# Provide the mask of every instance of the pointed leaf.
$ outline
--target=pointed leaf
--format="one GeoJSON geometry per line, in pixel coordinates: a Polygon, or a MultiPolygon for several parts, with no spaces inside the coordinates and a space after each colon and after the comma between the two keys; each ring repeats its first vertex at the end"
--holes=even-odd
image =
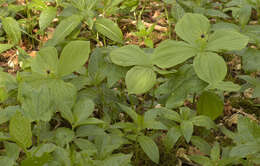
{"type": "Polygon", "coordinates": [[[240,90],[242,88],[238,85],[233,83],[234,82],[228,82],[230,81],[226,82],[222,81],[211,85],[212,87],[220,90],[227,91],[233,91],[235,92],[240,90]]]}
{"type": "Polygon", "coordinates": [[[192,122],[188,121],[183,121],[180,126],[182,133],[187,143],[188,142],[189,142],[192,136],[193,132],[193,126],[192,122]]]}
{"type": "Polygon", "coordinates": [[[79,100],[75,105],[73,109],[73,114],[75,117],[76,122],[74,123],[78,124],[82,122],[87,119],[91,115],[94,110],[94,102],[91,100],[87,98],[83,98],[79,100]]]}
{"type": "Polygon", "coordinates": [[[12,48],[14,46],[11,44],[0,44],[0,55],[3,51],[4,52],[12,48]]]}
{"type": "Polygon", "coordinates": [[[121,66],[125,66],[142,65],[151,65],[150,59],[149,55],[145,54],[143,50],[141,50],[138,46],[132,45],[128,45],[120,48],[117,48],[111,51],[110,56],[111,59],[113,63],[114,63],[121,66]]]}
{"type": "Polygon", "coordinates": [[[12,118],[10,121],[9,128],[10,134],[13,139],[21,146],[25,149],[26,148],[30,147],[32,144],[32,139],[31,124],[29,120],[24,117],[21,113],[17,112],[12,118]]]}
{"type": "Polygon", "coordinates": [[[138,139],[138,141],[140,145],[143,150],[152,161],[158,164],[159,164],[159,151],[157,146],[153,140],[149,137],[145,136],[139,136],[138,139]]]}
{"type": "Polygon", "coordinates": [[[123,35],[120,28],[119,28],[117,24],[112,21],[112,20],[104,18],[100,18],[95,21],[95,25],[94,25],[97,31],[103,35],[114,41],[118,42],[119,43],[123,43],[123,35]]]}
{"type": "Polygon", "coordinates": [[[5,17],[7,18],[3,18],[2,21],[3,28],[5,31],[7,35],[12,42],[14,44],[18,44],[20,42],[21,38],[21,31],[19,25],[17,21],[11,17],[5,17]]]}
{"type": "Polygon", "coordinates": [[[210,23],[208,19],[204,16],[200,14],[198,14],[186,13],[177,23],[175,29],[178,36],[189,43],[194,45],[195,44],[196,46],[197,41],[200,40],[202,35],[206,36],[208,32],[210,27],[210,23]]]}
{"type": "Polygon", "coordinates": [[[73,41],[68,44],[65,47],[62,52],[59,60],[58,71],[60,76],[64,76],[67,75],[80,68],[85,64],[89,57],[90,49],[90,42],[88,41],[73,41]]]}
{"type": "Polygon", "coordinates": [[[199,78],[208,83],[213,84],[220,82],[224,79],[227,73],[227,67],[225,62],[223,58],[220,56],[214,53],[208,52],[200,54],[196,57],[195,56],[194,63],[193,61],[195,71],[199,78]]]}
{"type": "Polygon", "coordinates": [[[43,30],[48,27],[54,18],[56,17],[57,9],[53,7],[49,7],[45,9],[44,9],[40,15],[39,20],[39,25],[41,30],[43,30]]]}
{"type": "Polygon", "coordinates": [[[144,93],[148,91],[153,87],[156,82],[156,75],[152,69],[150,68],[138,66],[135,66],[127,72],[126,77],[125,79],[127,88],[129,93],[140,94],[144,93]]]}
{"type": "Polygon", "coordinates": [[[52,39],[48,40],[45,46],[54,46],[61,42],[77,27],[80,23],[82,18],[78,15],[73,15],[61,21],[57,27],[56,28],[53,35],[52,39]]]}
{"type": "Polygon", "coordinates": [[[153,60],[152,60],[154,64],[161,68],[167,68],[172,67],[184,62],[188,59],[196,55],[196,50],[189,45],[184,42],[180,42],[169,40],[167,40],[163,42],[155,49],[153,57],[153,60]]]}
{"type": "Polygon", "coordinates": [[[208,44],[206,49],[210,51],[218,51],[225,50],[229,51],[236,50],[240,50],[244,48],[247,44],[249,40],[250,39],[246,36],[232,30],[225,29],[221,29],[214,32],[209,38],[208,44]]]}

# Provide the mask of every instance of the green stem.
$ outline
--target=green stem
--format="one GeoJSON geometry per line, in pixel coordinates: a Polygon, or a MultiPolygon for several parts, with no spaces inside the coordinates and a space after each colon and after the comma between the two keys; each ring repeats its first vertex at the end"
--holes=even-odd
{"type": "Polygon", "coordinates": [[[172,36],[171,32],[172,30],[171,25],[171,21],[170,23],[168,11],[166,4],[164,4],[164,8],[167,21],[168,25],[168,33],[167,31],[169,39],[173,38],[170,36],[172,36]]]}

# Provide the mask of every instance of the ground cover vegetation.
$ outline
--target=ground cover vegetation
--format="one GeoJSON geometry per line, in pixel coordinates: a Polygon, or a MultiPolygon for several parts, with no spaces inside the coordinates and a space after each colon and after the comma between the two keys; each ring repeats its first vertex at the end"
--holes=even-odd
{"type": "Polygon", "coordinates": [[[167,166],[260,166],[260,23],[260,0],[54,0],[0,0],[0,149],[0,166],[167,166]]]}

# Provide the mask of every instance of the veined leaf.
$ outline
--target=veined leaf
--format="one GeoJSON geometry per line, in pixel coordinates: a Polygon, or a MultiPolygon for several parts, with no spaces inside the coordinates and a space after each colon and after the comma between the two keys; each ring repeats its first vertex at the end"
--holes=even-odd
{"type": "Polygon", "coordinates": [[[99,18],[101,19],[97,19],[95,23],[95,27],[98,32],[112,40],[117,42],[119,43],[123,43],[123,35],[120,28],[119,28],[117,24],[112,21],[112,20],[104,18],[99,18]]]}
{"type": "Polygon", "coordinates": [[[152,64],[150,58],[148,54],[147,54],[137,46],[133,45],[129,45],[119,48],[117,48],[111,51],[110,56],[112,62],[118,65],[123,66],[143,65],[145,66],[150,65],[152,64]]]}
{"type": "Polygon", "coordinates": [[[12,41],[13,44],[18,44],[20,42],[21,38],[21,31],[19,25],[17,21],[11,17],[5,17],[7,18],[3,18],[2,22],[3,28],[11,41],[12,41]]]}
{"type": "Polygon", "coordinates": [[[126,85],[129,93],[140,94],[144,93],[148,91],[153,87],[156,82],[156,75],[152,69],[147,67],[135,66],[127,72],[125,80],[126,80],[126,85]]]}
{"type": "Polygon", "coordinates": [[[217,30],[211,35],[210,35],[208,43],[206,49],[210,51],[218,51],[225,50],[229,51],[236,50],[240,50],[244,48],[247,44],[249,40],[250,39],[246,36],[234,31],[235,30],[222,29],[221,30],[217,30]]]}
{"type": "Polygon", "coordinates": [[[71,42],[65,46],[61,54],[59,61],[58,68],[58,72],[60,76],[64,76],[67,75],[80,68],[85,64],[89,57],[90,49],[90,42],[88,41],[73,41],[71,42]]]}
{"type": "Polygon", "coordinates": [[[11,44],[0,44],[0,55],[3,51],[4,52],[12,48],[14,46],[11,44]]]}
{"type": "Polygon", "coordinates": [[[228,82],[230,81],[226,82],[222,81],[211,85],[210,86],[217,89],[225,91],[239,91],[241,87],[239,85],[232,83],[234,82],[228,82]]]}
{"type": "Polygon", "coordinates": [[[40,15],[39,22],[40,29],[43,30],[49,26],[52,21],[56,16],[57,9],[53,7],[47,7],[49,8],[44,9],[40,15]]]}
{"type": "Polygon", "coordinates": [[[80,23],[82,18],[78,15],[73,15],[61,21],[59,25],[57,26],[53,35],[52,39],[51,39],[44,45],[47,46],[54,46],[56,45],[65,39],[80,23]]]}
{"type": "Polygon", "coordinates": [[[188,142],[189,142],[193,133],[193,125],[191,121],[190,121],[184,120],[186,121],[182,121],[180,127],[181,130],[184,137],[187,143],[188,142]]]}
{"type": "Polygon", "coordinates": [[[193,45],[195,44],[196,45],[197,41],[200,40],[202,35],[203,35],[206,37],[210,27],[210,23],[208,19],[204,16],[200,14],[198,14],[186,13],[177,23],[175,29],[178,36],[189,43],[193,45]]]}
{"type": "Polygon", "coordinates": [[[153,140],[149,137],[145,136],[139,136],[138,139],[138,141],[140,145],[143,150],[152,161],[158,164],[159,164],[159,151],[157,146],[153,140]]]}
{"type": "Polygon", "coordinates": [[[32,71],[42,75],[46,76],[53,73],[53,74],[57,74],[58,72],[58,55],[57,51],[55,47],[47,47],[43,48],[39,51],[37,56],[33,59],[31,65],[32,71]]]}
{"type": "Polygon", "coordinates": [[[21,146],[25,149],[26,148],[30,147],[32,144],[32,139],[31,124],[29,120],[24,117],[21,113],[17,112],[12,118],[10,121],[9,127],[9,131],[12,138],[21,146]]]}
{"type": "Polygon", "coordinates": [[[220,56],[214,53],[208,52],[200,54],[199,55],[195,57],[194,62],[193,61],[195,71],[199,78],[208,83],[213,84],[220,82],[225,78],[227,71],[227,67],[225,62],[223,58],[220,56]]]}
{"type": "Polygon", "coordinates": [[[179,42],[171,40],[167,40],[163,42],[155,49],[155,51],[153,55],[153,64],[154,64],[162,68],[167,68],[172,67],[184,62],[188,59],[196,55],[196,50],[190,46],[190,45],[184,42],[179,42]]]}

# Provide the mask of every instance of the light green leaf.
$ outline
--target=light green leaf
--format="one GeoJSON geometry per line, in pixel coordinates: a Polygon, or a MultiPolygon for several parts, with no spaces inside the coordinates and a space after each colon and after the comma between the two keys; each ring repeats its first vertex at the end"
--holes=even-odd
{"type": "Polygon", "coordinates": [[[69,74],[79,69],[85,64],[89,57],[90,49],[90,42],[88,41],[73,41],[71,42],[65,46],[61,54],[59,61],[58,68],[58,72],[60,76],[64,76],[69,74]]]}
{"type": "Polygon", "coordinates": [[[72,141],[75,136],[74,132],[71,129],[67,128],[62,127],[58,128],[55,132],[55,139],[56,143],[62,147],[68,144],[72,141]]]}
{"type": "Polygon", "coordinates": [[[42,75],[46,76],[50,74],[57,74],[58,70],[58,55],[57,51],[55,47],[43,47],[37,54],[37,55],[32,61],[31,65],[32,71],[42,75]]]}
{"type": "Polygon", "coordinates": [[[209,143],[200,137],[198,136],[192,136],[191,140],[192,144],[196,146],[201,152],[207,155],[210,155],[211,147],[209,143]]]}
{"type": "Polygon", "coordinates": [[[249,21],[251,16],[252,11],[252,7],[250,5],[246,4],[247,5],[242,5],[242,6],[239,10],[239,22],[241,26],[245,26],[249,21]]]}
{"type": "Polygon", "coordinates": [[[18,44],[20,42],[21,38],[21,31],[19,25],[17,21],[11,17],[5,17],[7,18],[3,18],[2,21],[3,28],[5,31],[7,35],[12,42],[14,44],[18,44]]]}
{"type": "Polygon", "coordinates": [[[210,27],[210,23],[208,19],[204,16],[200,14],[198,14],[186,13],[177,23],[175,29],[176,32],[178,36],[189,43],[193,45],[197,45],[197,42],[201,40],[201,36],[204,35],[206,37],[210,27]]]}
{"type": "Polygon", "coordinates": [[[164,143],[165,144],[167,149],[172,149],[175,144],[182,135],[182,133],[180,129],[175,127],[173,127],[169,129],[165,138],[164,143]]]}
{"type": "Polygon", "coordinates": [[[131,117],[134,122],[137,123],[138,118],[138,114],[133,110],[131,108],[124,105],[118,103],[118,104],[122,110],[123,111],[126,113],[127,113],[127,115],[131,117]]]}
{"type": "Polygon", "coordinates": [[[137,46],[135,45],[129,45],[119,48],[117,48],[111,51],[110,56],[112,62],[118,65],[123,66],[143,65],[146,66],[151,65],[152,63],[149,56],[152,56],[147,54],[137,46]]]}
{"type": "Polygon", "coordinates": [[[159,151],[157,146],[153,140],[149,137],[145,136],[139,136],[138,138],[138,142],[143,150],[152,161],[158,164],[159,164],[159,151]]]}
{"type": "Polygon", "coordinates": [[[120,28],[119,28],[117,24],[112,21],[112,20],[104,18],[101,18],[96,20],[94,25],[97,31],[103,35],[114,41],[115,41],[119,43],[123,43],[123,35],[120,28]]]}
{"type": "Polygon", "coordinates": [[[6,156],[14,160],[15,161],[18,159],[21,149],[16,143],[6,142],[4,142],[5,152],[6,150],[6,156]]]}
{"type": "Polygon", "coordinates": [[[213,166],[213,164],[209,158],[205,156],[199,155],[193,155],[188,157],[190,158],[190,159],[195,162],[201,165],[206,166],[213,166]]]}
{"type": "Polygon", "coordinates": [[[181,130],[184,137],[187,143],[188,142],[189,142],[192,136],[193,132],[193,125],[191,121],[182,121],[180,127],[181,130]]]}
{"type": "Polygon", "coordinates": [[[213,148],[211,149],[210,158],[214,161],[216,162],[220,160],[220,146],[218,142],[215,142],[213,148]]]}
{"type": "Polygon", "coordinates": [[[236,92],[234,91],[239,91],[241,87],[239,85],[232,83],[234,82],[228,82],[230,81],[226,82],[222,81],[211,85],[209,86],[212,87],[213,90],[214,88],[225,91],[232,91],[236,92]]]}
{"type": "Polygon", "coordinates": [[[148,91],[153,87],[156,82],[156,75],[152,69],[147,67],[135,66],[127,72],[125,80],[126,80],[126,85],[129,93],[140,94],[144,93],[148,91]]]}
{"type": "Polygon", "coordinates": [[[32,139],[31,124],[29,120],[24,117],[21,113],[17,112],[12,118],[10,121],[9,127],[9,131],[12,138],[21,146],[25,149],[26,148],[30,147],[32,144],[32,139]]]}
{"type": "Polygon", "coordinates": [[[94,106],[95,106],[93,101],[87,98],[83,98],[79,100],[75,105],[73,109],[73,114],[75,118],[75,125],[76,125],[87,119],[91,115],[94,110],[94,106]]]}
{"type": "Polygon", "coordinates": [[[249,48],[249,49],[245,50],[247,51],[242,55],[242,67],[245,71],[249,72],[260,71],[260,51],[256,49],[249,48]]]}
{"type": "Polygon", "coordinates": [[[167,68],[172,67],[184,62],[188,59],[196,55],[196,50],[189,45],[184,42],[179,42],[171,40],[167,40],[163,42],[155,49],[153,56],[153,64],[154,64],[162,68],[167,68]]]}
{"type": "Polygon", "coordinates": [[[210,35],[206,49],[210,51],[215,51],[228,50],[226,51],[240,50],[244,48],[248,43],[249,39],[248,37],[237,32],[233,30],[225,29],[219,29],[221,30],[217,30],[211,35],[210,35]]]}
{"type": "Polygon", "coordinates": [[[14,166],[15,162],[14,160],[8,157],[4,156],[0,156],[0,165],[7,166],[14,166]]]}
{"type": "Polygon", "coordinates": [[[59,25],[56,28],[53,35],[52,39],[51,39],[44,45],[47,46],[54,46],[61,42],[77,27],[80,23],[82,18],[78,15],[73,15],[61,21],[59,25]]]}
{"type": "Polygon", "coordinates": [[[0,55],[3,51],[4,52],[12,48],[14,46],[11,44],[0,44],[0,55]]]}
{"type": "Polygon", "coordinates": [[[197,110],[198,114],[203,115],[205,115],[209,117],[213,120],[214,120],[221,115],[223,111],[224,105],[223,101],[221,100],[219,96],[212,92],[206,91],[205,90],[199,98],[199,99],[197,103],[197,110]]]}
{"type": "Polygon", "coordinates": [[[210,118],[206,116],[200,115],[201,116],[196,116],[191,119],[192,123],[196,126],[200,126],[204,127],[208,129],[214,128],[216,127],[214,123],[210,118]]]}
{"type": "Polygon", "coordinates": [[[199,78],[208,83],[213,84],[220,82],[224,79],[227,73],[227,67],[225,62],[223,58],[220,56],[214,53],[208,52],[200,54],[199,55],[195,57],[194,62],[193,61],[195,71],[199,78]]]}
{"type": "Polygon", "coordinates": [[[238,145],[232,148],[232,150],[230,152],[230,156],[233,157],[238,157],[243,158],[256,153],[260,152],[260,144],[256,142],[246,142],[248,143],[238,145]]]}
{"type": "Polygon", "coordinates": [[[40,15],[39,20],[39,25],[41,30],[43,30],[48,27],[54,18],[56,17],[57,9],[53,7],[49,7],[45,9],[44,9],[40,15]]]}

